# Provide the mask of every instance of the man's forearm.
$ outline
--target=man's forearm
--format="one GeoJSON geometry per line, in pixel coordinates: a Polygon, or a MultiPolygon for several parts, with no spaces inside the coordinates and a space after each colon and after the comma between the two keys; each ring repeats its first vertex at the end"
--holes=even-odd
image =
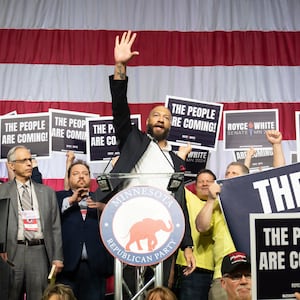
{"type": "Polygon", "coordinates": [[[126,65],[122,63],[116,63],[114,73],[114,79],[117,80],[125,80],[126,78],[126,65]]]}
{"type": "Polygon", "coordinates": [[[273,167],[278,167],[285,166],[285,159],[283,151],[282,146],[281,144],[273,144],[273,167]]]}

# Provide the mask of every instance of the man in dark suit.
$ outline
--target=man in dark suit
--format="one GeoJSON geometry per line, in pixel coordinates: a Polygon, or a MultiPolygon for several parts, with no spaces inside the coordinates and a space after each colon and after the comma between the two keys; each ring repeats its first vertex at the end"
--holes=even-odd
{"type": "MultiPolygon", "coordinates": [[[[113,122],[120,152],[120,156],[111,172],[114,173],[157,173],[158,180],[149,179],[142,182],[142,184],[147,184],[166,190],[170,178],[160,178],[159,173],[164,174],[184,171],[185,162],[172,151],[170,146],[167,141],[167,137],[171,126],[172,117],[169,109],[163,106],[157,106],[152,109],[146,122],[147,128],[147,133],[142,132],[135,126],[131,125],[129,106],[127,100],[127,87],[128,79],[126,75],[126,70],[127,62],[134,56],[140,54],[136,51],[132,52],[131,47],[137,35],[130,32],[124,32],[121,38],[116,38],[114,53],[115,59],[115,68],[114,75],[110,76],[110,86],[112,97],[113,122]]],[[[195,269],[195,261],[192,248],[193,244],[191,236],[189,220],[184,191],[184,184],[182,183],[178,190],[174,194],[174,196],[182,208],[185,218],[185,233],[180,246],[184,253],[187,267],[184,271],[185,276],[189,274],[195,269]]],[[[118,180],[114,179],[111,183],[113,188],[112,192],[102,192],[99,188],[96,192],[97,200],[107,202],[112,196],[125,187],[136,184],[129,180],[118,180]]],[[[164,262],[164,285],[168,285],[171,258],[164,262]]],[[[140,180],[137,184],[141,184],[140,180]]]]}
{"type": "Polygon", "coordinates": [[[113,274],[113,259],[105,248],[100,238],[99,223],[99,208],[103,208],[103,204],[92,200],[93,194],[89,192],[90,182],[90,168],[84,161],[78,160],[72,163],[68,170],[68,182],[71,190],[57,192],[58,203],[61,211],[62,228],[64,261],[64,268],[57,280],[62,283],[67,284],[71,286],[77,299],[80,300],[100,300],[105,298],[106,278],[113,274]]]}
{"type": "Polygon", "coordinates": [[[52,264],[56,266],[56,272],[60,272],[63,266],[63,260],[60,217],[55,192],[50,188],[44,185],[36,183],[31,180],[32,170],[32,160],[30,151],[25,146],[14,146],[8,153],[7,158],[9,167],[15,174],[15,179],[0,185],[0,199],[5,198],[10,198],[10,203],[8,219],[7,244],[7,251],[0,253],[0,257],[5,261],[11,261],[14,265],[14,277],[9,299],[20,299],[21,295],[26,291],[27,299],[41,299],[43,292],[47,285],[47,277],[52,264]],[[26,210],[22,194],[26,188],[30,199],[30,208],[26,210]]]}

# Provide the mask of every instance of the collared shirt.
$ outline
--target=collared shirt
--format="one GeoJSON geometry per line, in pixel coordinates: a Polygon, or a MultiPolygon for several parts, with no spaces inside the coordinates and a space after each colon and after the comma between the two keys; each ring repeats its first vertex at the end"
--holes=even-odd
{"type": "MultiPolygon", "coordinates": [[[[17,186],[18,208],[18,232],[17,239],[20,240],[24,240],[24,230],[23,221],[21,213],[22,209],[20,201],[24,190],[23,185],[23,183],[22,183],[16,179],[15,181],[17,186]]],[[[25,183],[26,185],[29,193],[32,200],[33,208],[34,210],[39,212],[39,207],[36,194],[34,189],[34,185],[32,184],[30,180],[29,180],[25,183]]],[[[34,239],[42,239],[44,238],[43,233],[41,227],[41,221],[40,217],[37,221],[38,229],[34,234],[34,239]]]]}

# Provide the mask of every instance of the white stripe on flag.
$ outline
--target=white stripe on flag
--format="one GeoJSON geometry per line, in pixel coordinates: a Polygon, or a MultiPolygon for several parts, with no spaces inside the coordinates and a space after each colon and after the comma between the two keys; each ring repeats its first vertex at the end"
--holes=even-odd
{"type": "MultiPolygon", "coordinates": [[[[130,82],[128,89],[128,99],[130,103],[141,103],[164,102],[166,95],[172,95],[214,102],[292,102],[300,98],[300,85],[296,83],[296,78],[300,78],[300,67],[283,67],[241,66],[225,67],[221,66],[213,67],[161,67],[133,67],[127,68],[130,82]]],[[[0,100],[67,101],[90,102],[95,101],[110,102],[108,76],[113,73],[113,66],[76,66],[54,65],[36,65],[0,64],[0,100]]]]}

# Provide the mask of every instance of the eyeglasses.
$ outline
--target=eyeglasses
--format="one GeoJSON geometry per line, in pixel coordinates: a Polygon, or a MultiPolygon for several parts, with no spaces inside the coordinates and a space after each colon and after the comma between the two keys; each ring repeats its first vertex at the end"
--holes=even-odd
{"type": "Polygon", "coordinates": [[[246,280],[251,280],[251,273],[247,272],[245,273],[238,273],[228,274],[224,274],[223,277],[228,278],[229,278],[233,281],[240,281],[242,279],[243,275],[246,280]]]}
{"type": "Polygon", "coordinates": [[[25,159],[17,160],[13,160],[12,162],[23,164],[25,164],[28,160],[31,164],[32,160],[32,158],[23,158],[25,159]]]}

